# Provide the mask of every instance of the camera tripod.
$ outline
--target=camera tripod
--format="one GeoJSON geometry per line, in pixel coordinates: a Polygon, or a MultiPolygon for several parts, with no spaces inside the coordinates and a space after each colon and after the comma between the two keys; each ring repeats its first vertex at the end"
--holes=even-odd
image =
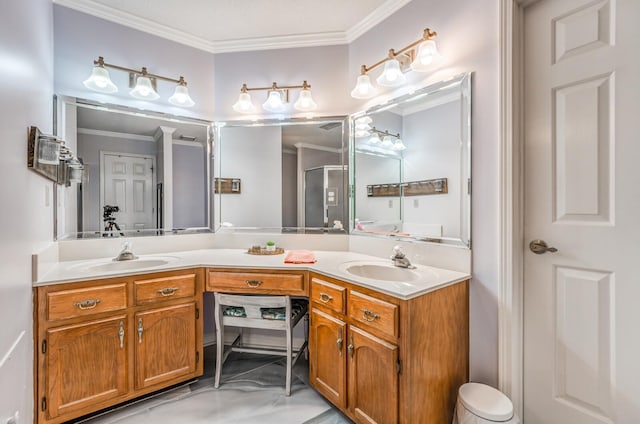
{"type": "Polygon", "coordinates": [[[103,208],[103,221],[105,222],[105,226],[103,236],[104,237],[110,236],[113,237],[116,230],[118,231],[120,235],[124,237],[124,234],[121,229],[119,225],[117,224],[116,219],[113,215],[114,212],[119,212],[119,207],[115,206],[105,205],[103,208]]]}
{"type": "Polygon", "coordinates": [[[114,231],[118,231],[121,236],[125,236],[115,219],[115,217],[109,217],[105,219],[105,229],[104,227],[105,234],[102,235],[106,237],[109,236],[113,236],[114,231]]]}

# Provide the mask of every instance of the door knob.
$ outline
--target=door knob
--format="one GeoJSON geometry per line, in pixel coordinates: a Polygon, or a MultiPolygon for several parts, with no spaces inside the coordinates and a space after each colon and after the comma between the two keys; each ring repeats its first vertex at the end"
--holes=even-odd
{"type": "Polygon", "coordinates": [[[549,247],[545,241],[538,239],[537,239],[530,242],[529,247],[532,252],[536,254],[543,254],[547,252],[549,252],[554,253],[558,251],[555,247],[549,247]]]}

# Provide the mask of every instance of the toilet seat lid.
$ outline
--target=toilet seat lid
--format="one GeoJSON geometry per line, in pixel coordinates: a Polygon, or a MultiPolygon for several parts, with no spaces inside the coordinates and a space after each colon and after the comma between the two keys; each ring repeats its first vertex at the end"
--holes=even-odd
{"type": "Polygon", "coordinates": [[[489,386],[478,383],[466,383],[459,388],[459,398],[465,408],[477,416],[486,419],[499,422],[508,420],[513,417],[513,406],[508,397],[501,392],[489,386]]]}

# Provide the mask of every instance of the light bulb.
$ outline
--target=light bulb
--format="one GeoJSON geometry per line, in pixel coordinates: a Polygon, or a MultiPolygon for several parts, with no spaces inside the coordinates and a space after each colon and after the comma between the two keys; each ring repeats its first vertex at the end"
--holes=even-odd
{"type": "Polygon", "coordinates": [[[160,97],[153,87],[150,78],[143,76],[138,76],[135,87],[130,91],[130,95],[135,98],[143,100],[156,100],[160,97]]]}
{"type": "Polygon", "coordinates": [[[383,86],[392,87],[398,86],[403,84],[406,82],[406,78],[400,69],[400,65],[398,59],[389,59],[385,64],[383,73],[376,79],[377,83],[383,86]]]}
{"type": "Polygon", "coordinates": [[[300,92],[298,100],[295,102],[294,107],[297,110],[305,112],[315,110],[317,107],[317,105],[312,98],[311,92],[307,87],[300,92]]]}
{"type": "Polygon", "coordinates": [[[168,100],[168,102],[176,106],[183,107],[191,107],[195,105],[195,103],[189,95],[188,90],[185,83],[179,83],[176,87],[174,93],[168,100]]]}
{"type": "Polygon", "coordinates": [[[280,91],[271,90],[273,91],[269,91],[268,99],[262,105],[264,109],[270,112],[280,112],[284,111],[285,107],[282,99],[280,91]]]}
{"type": "Polygon", "coordinates": [[[83,85],[88,88],[92,90],[104,93],[114,93],[118,91],[117,87],[111,80],[109,74],[107,70],[104,66],[97,64],[93,69],[91,74],[89,78],[83,81],[83,85]]]}
{"type": "Polygon", "coordinates": [[[429,70],[431,65],[435,63],[441,59],[441,56],[438,51],[435,41],[431,40],[427,40],[419,45],[418,50],[416,56],[414,60],[410,65],[412,70],[420,72],[424,72],[429,70]]]}
{"type": "Polygon", "coordinates": [[[246,92],[241,92],[238,100],[232,107],[236,112],[243,113],[251,113],[255,111],[255,107],[251,100],[250,94],[246,92]]]}
{"type": "Polygon", "coordinates": [[[373,97],[377,94],[377,90],[375,88],[371,83],[370,78],[366,73],[362,75],[358,76],[357,81],[355,88],[351,92],[351,97],[358,99],[367,99],[373,97]]]}

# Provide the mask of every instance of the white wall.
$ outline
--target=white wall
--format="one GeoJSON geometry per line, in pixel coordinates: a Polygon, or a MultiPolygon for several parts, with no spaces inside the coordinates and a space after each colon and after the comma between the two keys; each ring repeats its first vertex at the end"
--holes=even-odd
{"type": "Polygon", "coordinates": [[[220,218],[222,222],[229,222],[238,227],[254,226],[272,228],[280,228],[282,224],[282,164],[281,141],[281,126],[267,126],[263,127],[224,127],[219,145],[222,160],[219,171],[222,178],[241,178],[241,194],[221,194],[220,218]]]}
{"type": "MultiPolygon", "coordinates": [[[[438,32],[437,44],[445,59],[440,69],[431,73],[422,74],[414,72],[407,74],[410,84],[416,87],[467,71],[473,71],[472,116],[472,175],[474,192],[472,198],[473,279],[470,290],[470,379],[496,385],[498,373],[498,262],[498,193],[499,121],[499,2],[492,0],[414,0],[349,45],[349,63],[350,87],[354,86],[361,64],[370,65],[385,57],[389,48],[400,48],[420,38],[426,26],[438,32]]],[[[369,102],[353,100],[353,109],[364,109],[367,103],[374,104],[382,99],[378,98],[369,102]]],[[[406,87],[395,91],[395,95],[409,91],[406,87]]],[[[379,75],[379,71],[375,71],[370,75],[374,78],[379,75]]]]}
{"type": "Polygon", "coordinates": [[[365,229],[375,229],[391,231],[396,224],[400,230],[401,217],[399,196],[389,197],[368,197],[367,192],[367,185],[388,184],[398,184],[401,180],[401,166],[399,157],[385,157],[357,152],[355,165],[357,183],[355,190],[355,217],[360,221],[377,221],[371,224],[363,224],[365,229]],[[379,225],[389,225],[384,227],[379,225]]]}
{"type": "Polygon", "coordinates": [[[0,18],[0,113],[1,119],[0,134],[3,150],[0,156],[1,205],[0,210],[0,322],[2,326],[0,333],[0,422],[4,423],[18,409],[22,423],[32,422],[33,394],[32,371],[33,367],[31,271],[31,254],[45,247],[52,238],[53,226],[51,202],[52,183],[27,168],[27,153],[26,136],[28,126],[35,125],[45,132],[52,132],[53,59],[52,42],[52,8],[50,0],[23,0],[2,3],[0,18]]]}

